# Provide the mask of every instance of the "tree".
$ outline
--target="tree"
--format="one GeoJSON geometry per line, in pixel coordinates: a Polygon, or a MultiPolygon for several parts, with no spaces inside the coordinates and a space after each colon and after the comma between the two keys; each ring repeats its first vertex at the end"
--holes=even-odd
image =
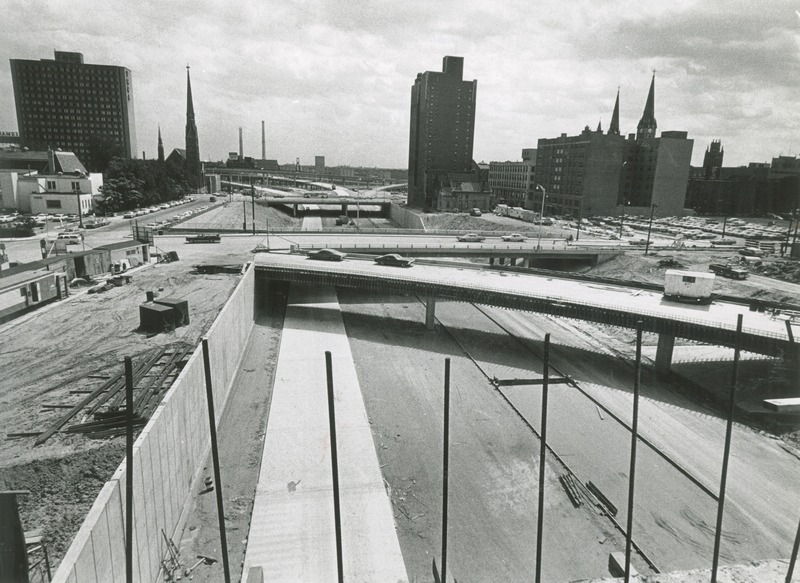
{"type": "Polygon", "coordinates": [[[104,184],[102,191],[104,198],[100,209],[109,212],[132,209],[138,206],[154,204],[176,199],[191,191],[184,171],[179,167],[169,163],[162,163],[152,160],[139,160],[114,158],[104,173],[104,184]]]}
{"type": "Polygon", "coordinates": [[[117,141],[107,136],[93,134],[87,141],[87,158],[84,162],[86,167],[89,172],[100,172],[105,173],[114,158],[119,158],[124,157],[124,150],[121,144],[117,141]]]}

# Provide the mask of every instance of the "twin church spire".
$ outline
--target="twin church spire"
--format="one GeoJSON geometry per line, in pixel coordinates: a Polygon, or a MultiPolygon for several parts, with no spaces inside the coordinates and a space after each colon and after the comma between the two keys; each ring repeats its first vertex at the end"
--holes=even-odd
{"type": "MultiPolygon", "coordinates": [[[[637,127],[637,139],[650,138],[654,138],[656,133],[657,125],[654,113],[654,92],[655,72],[654,70],[646,103],[642,117],[637,127]]],[[[607,134],[610,135],[620,135],[619,116],[619,112],[620,92],[618,88],[615,104],[610,125],[607,134]]],[[[598,131],[601,131],[601,126],[598,124],[598,131]]]]}

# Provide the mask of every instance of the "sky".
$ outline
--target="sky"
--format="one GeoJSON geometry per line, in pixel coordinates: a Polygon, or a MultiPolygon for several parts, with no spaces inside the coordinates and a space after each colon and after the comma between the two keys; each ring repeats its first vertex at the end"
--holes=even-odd
{"type": "Polygon", "coordinates": [[[620,93],[620,127],[623,134],[635,132],[655,69],[655,112],[659,131],[683,129],[694,142],[693,165],[699,165],[711,140],[722,140],[726,167],[769,161],[775,156],[800,154],[800,36],[800,0],[634,0],[241,0],[235,3],[209,0],[0,0],[4,28],[0,42],[0,131],[17,131],[9,59],[52,59],[54,50],[82,52],[86,63],[124,66],[132,71],[138,151],[155,158],[159,123],[167,152],[184,145],[187,64],[191,66],[192,87],[202,160],[220,160],[238,149],[238,127],[243,127],[244,155],[261,158],[261,121],[266,123],[266,158],[313,165],[315,155],[325,155],[326,165],[407,168],[411,88],[418,72],[441,70],[444,55],[464,56],[464,78],[477,80],[474,160],[520,160],[522,148],[535,147],[538,139],[577,134],[586,126],[608,128],[618,88],[620,93]]]}

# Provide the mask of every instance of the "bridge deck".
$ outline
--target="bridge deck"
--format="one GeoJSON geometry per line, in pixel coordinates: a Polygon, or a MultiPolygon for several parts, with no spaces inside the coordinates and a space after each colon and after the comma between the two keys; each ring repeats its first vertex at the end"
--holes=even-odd
{"type": "Polygon", "coordinates": [[[749,311],[748,306],[718,301],[703,306],[678,303],[664,299],[661,293],[602,284],[567,280],[536,275],[436,266],[416,265],[411,270],[375,265],[369,262],[352,260],[336,263],[308,260],[305,256],[270,253],[256,255],[256,275],[262,277],[352,287],[384,289],[449,297],[460,300],[534,311],[633,328],[637,320],[643,320],[644,330],[728,346],[733,345],[738,314],[743,314],[744,340],[743,349],[770,354],[787,349],[790,343],[784,322],[772,318],[769,313],[749,311]]]}
{"type": "Polygon", "coordinates": [[[335,291],[328,287],[292,286],[286,315],[263,453],[244,565],[244,583],[250,567],[262,567],[269,580],[282,582],[335,581],[337,572],[324,351],[332,351],[335,393],[345,581],[406,581],[407,577],[396,533],[391,506],[385,488],[335,291]]]}

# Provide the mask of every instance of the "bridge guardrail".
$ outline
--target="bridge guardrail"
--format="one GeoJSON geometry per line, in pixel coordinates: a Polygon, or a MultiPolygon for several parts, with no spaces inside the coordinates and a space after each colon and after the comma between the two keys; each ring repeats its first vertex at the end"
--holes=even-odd
{"type": "MultiPolygon", "coordinates": [[[[567,317],[573,308],[589,309],[604,312],[614,312],[615,320],[625,315],[633,322],[641,318],[648,318],[653,324],[646,330],[650,332],[667,332],[701,341],[710,341],[722,331],[727,338],[727,342],[732,342],[736,332],[736,323],[713,322],[679,315],[669,316],[650,310],[638,310],[632,313],[630,305],[611,305],[576,299],[566,299],[548,294],[538,294],[532,291],[526,293],[503,290],[490,286],[482,286],[469,283],[444,283],[440,280],[422,278],[410,280],[406,277],[384,274],[378,276],[354,270],[338,270],[334,272],[304,268],[300,269],[281,266],[258,264],[257,273],[273,273],[312,280],[321,276],[327,280],[340,280],[330,284],[354,287],[346,278],[363,280],[368,288],[370,283],[388,284],[395,289],[427,288],[426,292],[442,297],[451,297],[464,300],[463,290],[470,290],[476,296],[483,296],[484,302],[479,297],[470,301],[525,309],[519,302],[532,301],[548,304],[556,308],[563,306],[564,310],[550,310],[551,314],[563,311],[567,317]],[[706,333],[692,336],[683,336],[675,331],[677,324],[690,325],[706,333]],[[698,335],[707,339],[693,338],[698,335]]],[[[743,333],[754,339],[769,339],[789,343],[788,335],[770,331],[744,326],[743,333]]],[[[621,323],[608,322],[614,325],[625,325],[621,323]]]]}

